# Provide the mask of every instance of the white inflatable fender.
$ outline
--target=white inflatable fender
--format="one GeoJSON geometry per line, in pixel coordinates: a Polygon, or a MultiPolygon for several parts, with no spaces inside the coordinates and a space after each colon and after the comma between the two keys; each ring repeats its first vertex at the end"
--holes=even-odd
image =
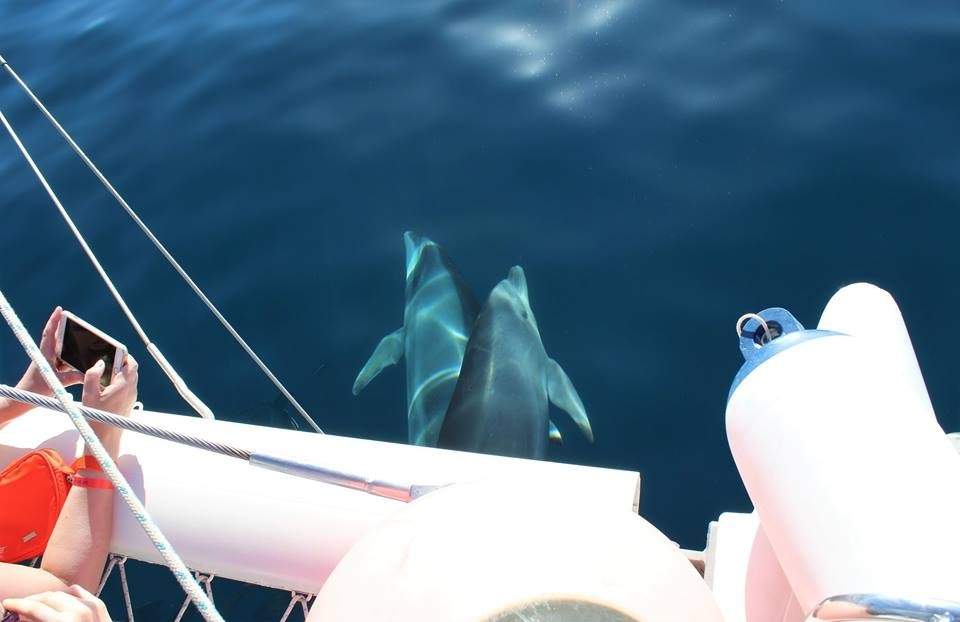
{"type": "Polygon", "coordinates": [[[528,621],[545,622],[722,622],[721,614],[705,582],[676,545],[638,515],[625,511],[607,512],[591,503],[589,488],[542,480],[513,479],[458,485],[427,495],[400,511],[358,542],[338,565],[312,607],[308,621],[335,620],[347,622],[487,622],[528,621]]]}
{"type": "Polygon", "coordinates": [[[848,333],[805,334],[779,347],[767,346],[772,354],[749,371],[732,390],[727,407],[727,430],[732,453],[772,548],[804,612],[809,612],[823,599],[845,593],[884,593],[907,597],[960,600],[960,541],[954,536],[959,513],[960,461],[936,420],[900,314],[891,297],[877,288],[862,284],[841,290],[825,311],[821,327],[848,333]]]}

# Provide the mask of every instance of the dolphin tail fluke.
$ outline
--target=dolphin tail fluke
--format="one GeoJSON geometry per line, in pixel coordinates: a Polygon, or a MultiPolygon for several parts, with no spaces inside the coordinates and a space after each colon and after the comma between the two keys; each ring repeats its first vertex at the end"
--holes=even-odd
{"type": "Polygon", "coordinates": [[[547,390],[550,402],[568,413],[590,442],[594,441],[592,430],[583,404],[575,388],[567,375],[557,362],[550,359],[547,366],[547,390]]]}
{"type": "Polygon", "coordinates": [[[375,350],[358,375],[352,389],[354,395],[358,395],[363,388],[385,368],[395,364],[402,358],[404,350],[404,327],[397,330],[383,338],[377,346],[375,350]]]}
{"type": "Polygon", "coordinates": [[[563,445],[563,440],[561,434],[559,430],[552,420],[549,423],[549,430],[548,434],[549,442],[553,444],[559,445],[563,445]]]}

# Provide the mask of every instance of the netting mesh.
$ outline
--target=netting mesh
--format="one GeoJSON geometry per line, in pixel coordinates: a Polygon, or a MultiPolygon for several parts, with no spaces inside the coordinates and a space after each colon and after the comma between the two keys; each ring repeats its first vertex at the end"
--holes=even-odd
{"type": "MultiPolygon", "coordinates": [[[[99,597],[111,582],[111,579],[115,574],[128,622],[135,622],[135,605],[127,570],[127,564],[131,561],[127,557],[111,554],[108,559],[97,593],[99,597]]],[[[309,604],[315,595],[296,591],[289,591],[290,596],[287,606],[282,612],[277,610],[278,622],[290,622],[294,616],[294,612],[299,609],[302,613],[303,619],[307,617],[309,610],[309,604]]],[[[210,600],[215,602],[213,586],[215,575],[193,571],[194,577],[203,588],[210,600]]],[[[185,596],[175,616],[172,618],[173,622],[181,622],[190,611],[191,603],[189,596],[185,596]]],[[[38,563],[36,559],[30,562],[32,566],[38,563]]],[[[272,588],[260,588],[269,591],[272,588]]]]}

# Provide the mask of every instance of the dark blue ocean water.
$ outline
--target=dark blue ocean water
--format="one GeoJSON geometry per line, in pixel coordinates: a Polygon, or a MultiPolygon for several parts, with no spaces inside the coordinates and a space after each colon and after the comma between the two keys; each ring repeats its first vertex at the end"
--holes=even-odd
{"type": "MultiPolygon", "coordinates": [[[[402,368],[387,371],[355,399],[350,384],[379,338],[401,324],[403,279],[401,231],[412,227],[442,243],[481,297],[516,263],[527,271],[533,306],[547,350],[566,369],[586,404],[598,441],[590,447],[561,416],[567,444],[552,456],[559,460],[640,470],[644,477],[641,512],[681,545],[702,546],[707,522],[723,511],[750,507],[728,451],[723,420],[726,390],[740,363],[733,326],[740,313],[778,304],[813,326],[826,299],[843,284],[866,279],[890,290],[901,302],[937,412],[946,429],[960,429],[958,235],[960,187],[960,8],[950,3],[651,0],[514,1],[490,0],[150,3],[85,1],[0,3],[0,52],[23,75],[227,315],[325,428],[331,433],[397,441],[406,439],[402,368]]],[[[291,415],[275,405],[275,391],[159,257],[10,80],[0,75],[0,102],[148,331],[199,394],[224,418],[291,427],[291,415]]],[[[0,287],[36,332],[52,307],[60,303],[124,340],[141,362],[141,396],[150,409],[187,411],[143,350],[9,140],[0,135],[0,287]]],[[[230,619],[265,619],[281,601],[259,595],[226,599],[230,619]]],[[[153,574],[162,584],[141,605],[145,618],[176,606],[172,579],[153,574]]],[[[15,381],[25,360],[10,335],[0,337],[3,382],[15,381]]]]}

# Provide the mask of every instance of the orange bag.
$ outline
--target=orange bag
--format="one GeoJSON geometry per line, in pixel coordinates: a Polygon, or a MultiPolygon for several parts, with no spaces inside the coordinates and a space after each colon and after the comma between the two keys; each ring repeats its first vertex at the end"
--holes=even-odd
{"type": "Polygon", "coordinates": [[[0,471],[0,562],[14,563],[42,555],[73,482],[75,472],[82,468],[99,468],[92,456],[83,456],[70,465],[66,465],[60,455],[53,449],[45,448],[28,453],[0,471]]]}

